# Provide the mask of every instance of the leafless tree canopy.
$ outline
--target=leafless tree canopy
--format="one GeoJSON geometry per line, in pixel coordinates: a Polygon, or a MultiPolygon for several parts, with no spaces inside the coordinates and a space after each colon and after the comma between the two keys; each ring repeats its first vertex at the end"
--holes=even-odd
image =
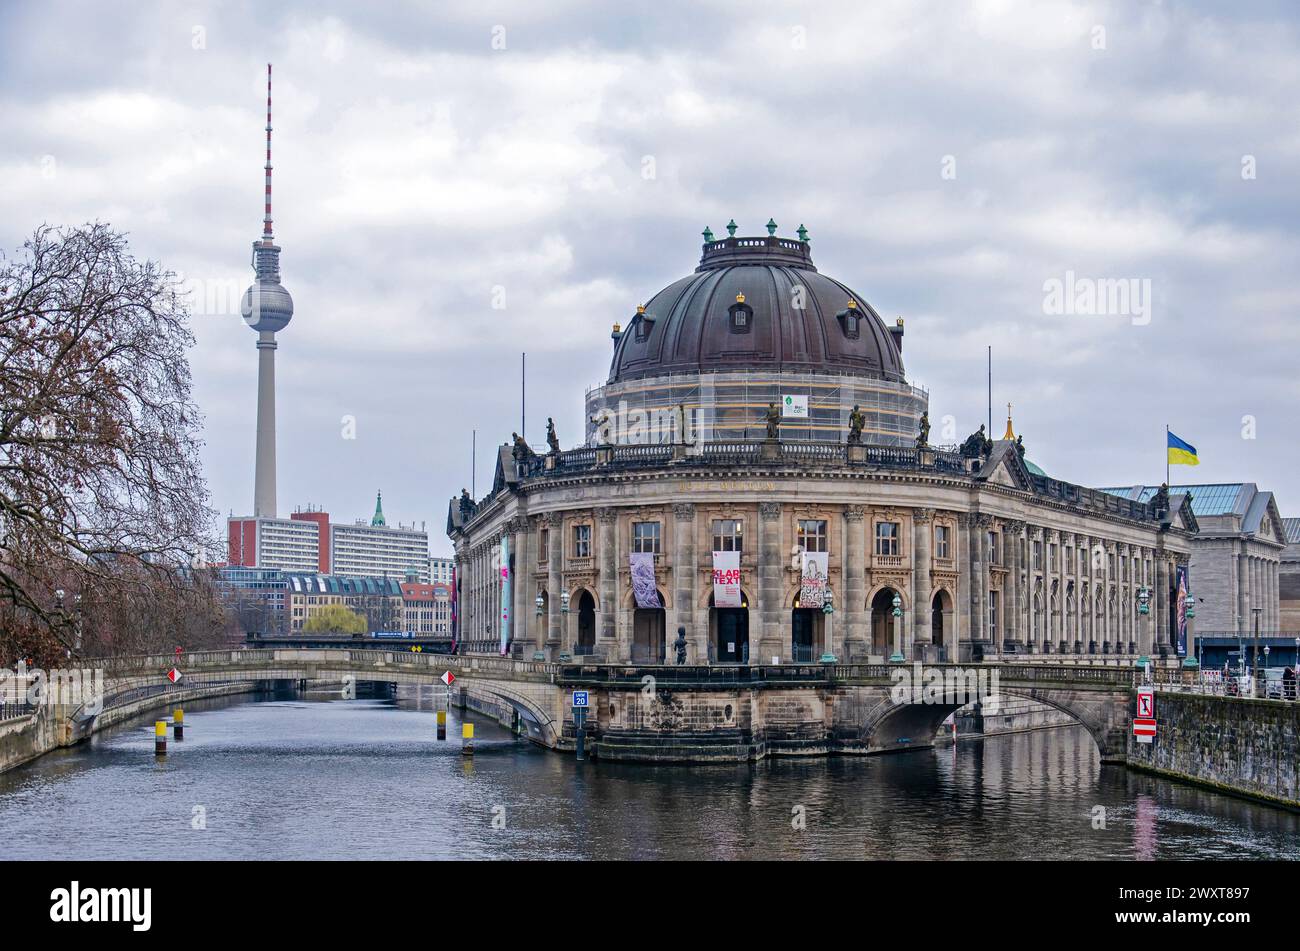
{"type": "MultiPolygon", "coordinates": [[[[79,609],[83,618],[97,606],[96,629],[125,606],[171,597],[196,595],[188,569],[197,553],[210,551],[212,518],[199,459],[201,417],[192,399],[187,350],[194,345],[184,300],[176,295],[173,278],[155,263],[134,260],[122,235],[99,223],[74,229],[40,228],[15,256],[0,265],[0,659],[10,663],[15,656],[47,656],[77,646],[79,609]]],[[[105,650],[129,642],[130,618],[121,618],[119,629],[101,631],[105,650]]]]}

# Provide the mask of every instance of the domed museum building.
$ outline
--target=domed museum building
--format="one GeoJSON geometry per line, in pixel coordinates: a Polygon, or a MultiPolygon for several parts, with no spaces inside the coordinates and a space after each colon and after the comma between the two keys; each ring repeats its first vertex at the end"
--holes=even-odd
{"type": "Polygon", "coordinates": [[[1173,654],[1179,635],[1195,519],[1186,496],[1162,492],[1145,504],[1051,478],[1026,460],[1009,418],[1003,440],[990,440],[982,427],[959,446],[931,445],[927,392],[908,383],[903,365],[903,320],[888,325],[857,290],[816,270],[804,228],[797,239],[778,238],[771,220],[767,236],[714,238],[708,230],[696,270],[655,294],[614,332],[608,382],[586,394],[585,444],[565,450],[548,424],[548,447],[530,447],[518,438],[498,449],[493,484],[485,498],[452,498],[446,527],[455,547],[457,649],[540,659],[642,664],[674,663],[680,627],[689,665],[1019,659],[1173,654]]]}

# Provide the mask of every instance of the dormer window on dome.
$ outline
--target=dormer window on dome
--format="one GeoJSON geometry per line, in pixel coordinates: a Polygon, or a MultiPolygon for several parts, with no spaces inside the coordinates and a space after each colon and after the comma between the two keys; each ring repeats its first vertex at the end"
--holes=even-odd
{"type": "Polygon", "coordinates": [[[858,339],[860,335],[860,323],[866,317],[854,299],[848,299],[846,310],[839,312],[836,316],[847,339],[858,339]]]}
{"type": "Polygon", "coordinates": [[[743,292],[737,292],[735,303],[729,307],[729,328],[732,333],[749,333],[753,322],[753,309],[745,303],[745,297],[743,292]]]}
{"type": "Polygon", "coordinates": [[[644,305],[638,305],[635,317],[633,321],[635,332],[635,340],[638,342],[645,342],[653,329],[654,317],[646,313],[646,309],[644,305]]]}

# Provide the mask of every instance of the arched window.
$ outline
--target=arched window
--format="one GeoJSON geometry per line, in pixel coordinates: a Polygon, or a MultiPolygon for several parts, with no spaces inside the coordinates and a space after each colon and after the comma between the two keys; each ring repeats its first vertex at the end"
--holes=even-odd
{"type": "Polygon", "coordinates": [[[753,309],[745,303],[744,293],[738,293],[734,304],[729,307],[729,328],[732,333],[750,333],[753,321],[753,309]]]}

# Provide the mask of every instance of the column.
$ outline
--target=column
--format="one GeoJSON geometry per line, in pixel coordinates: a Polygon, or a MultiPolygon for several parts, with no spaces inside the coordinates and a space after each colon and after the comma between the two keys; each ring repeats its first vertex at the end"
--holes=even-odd
{"type": "Polygon", "coordinates": [[[865,510],[863,506],[850,505],[845,508],[845,559],[841,575],[843,579],[843,598],[836,598],[836,612],[842,619],[839,633],[844,645],[842,653],[838,654],[846,663],[868,653],[866,637],[867,624],[865,599],[866,593],[865,510]]]}
{"type": "Polygon", "coordinates": [[[1236,553],[1235,560],[1237,617],[1235,627],[1238,634],[1243,634],[1246,629],[1246,621],[1249,615],[1249,599],[1247,563],[1243,544],[1243,550],[1236,553]]]}
{"type": "Polygon", "coordinates": [[[971,560],[973,556],[970,550],[970,531],[971,517],[969,513],[959,512],[956,517],[957,527],[953,541],[956,563],[958,567],[954,609],[953,640],[954,651],[951,656],[954,661],[962,660],[959,648],[960,642],[973,640],[974,636],[972,625],[972,604],[974,597],[971,586],[972,572],[971,560]]]}
{"type": "MultiPolygon", "coordinates": [[[[676,639],[676,626],[685,627],[688,644],[687,664],[705,664],[708,658],[708,627],[694,624],[696,566],[695,551],[695,526],[696,508],[693,503],[677,503],[673,505],[674,521],[673,589],[674,625],[666,625],[665,637],[667,642],[666,654],[671,655],[671,645],[676,639]]],[[[670,662],[675,662],[675,658],[668,657],[670,662]]]]}
{"type": "Polygon", "coordinates": [[[1153,599],[1153,613],[1156,618],[1155,629],[1153,637],[1154,647],[1158,651],[1162,646],[1169,648],[1169,569],[1166,552],[1162,549],[1158,549],[1155,554],[1155,581],[1153,599]]]}
{"type": "Polygon", "coordinates": [[[599,527],[598,582],[600,602],[600,616],[598,620],[596,652],[599,659],[609,663],[616,659],[618,646],[616,641],[617,595],[617,577],[618,555],[616,526],[617,522],[617,510],[611,507],[599,507],[595,513],[599,527]]]}
{"type": "Polygon", "coordinates": [[[1024,522],[1011,520],[1003,523],[1003,537],[1004,563],[1007,568],[1003,610],[1006,614],[1008,639],[1027,644],[1031,638],[1024,628],[1021,608],[1022,580],[1020,576],[1021,566],[1021,534],[1024,529],[1024,522]]]}
{"type": "Polygon", "coordinates": [[[528,594],[527,578],[530,573],[528,554],[530,537],[528,530],[529,523],[526,516],[518,516],[510,520],[511,540],[510,548],[514,563],[510,580],[512,588],[512,627],[511,636],[512,644],[517,645],[517,655],[526,661],[532,658],[532,642],[528,635],[530,627],[529,620],[532,607],[528,594]]]}
{"type": "MultiPolygon", "coordinates": [[[[968,538],[970,590],[970,635],[973,640],[987,640],[987,614],[986,609],[987,587],[985,568],[985,545],[984,534],[990,521],[990,516],[972,513],[969,518],[968,538]]],[[[996,650],[996,645],[991,649],[996,650]]]]}
{"type": "Polygon", "coordinates": [[[789,640],[781,636],[782,571],[784,566],[783,548],[781,542],[781,504],[776,502],[760,502],[759,507],[759,555],[757,569],[759,584],[758,598],[760,609],[759,633],[756,640],[752,624],[753,612],[751,607],[750,655],[751,663],[769,663],[774,656],[785,658],[788,652],[782,646],[789,640]]]}
{"type": "Polygon", "coordinates": [[[548,531],[547,630],[545,651],[548,661],[557,661],[563,648],[563,640],[561,604],[563,555],[563,518],[560,512],[552,512],[544,516],[548,531]]]}
{"type": "MultiPolygon", "coordinates": [[[[912,644],[931,644],[931,614],[929,598],[932,566],[931,548],[933,509],[920,508],[912,510],[913,535],[911,548],[912,558],[912,644]]],[[[914,646],[911,650],[905,649],[903,655],[909,659],[916,659],[914,646]]],[[[922,659],[928,661],[932,658],[928,656],[922,659]]]]}

